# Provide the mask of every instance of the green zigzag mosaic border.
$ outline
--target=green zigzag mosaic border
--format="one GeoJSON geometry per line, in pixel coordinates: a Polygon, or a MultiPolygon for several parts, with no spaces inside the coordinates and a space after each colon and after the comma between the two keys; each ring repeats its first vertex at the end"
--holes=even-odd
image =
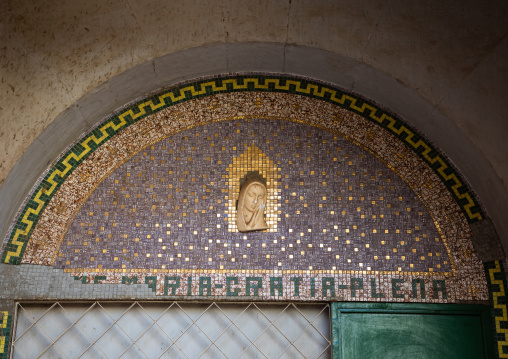
{"type": "Polygon", "coordinates": [[[333,87],[329,85],[300,78],[277,75],[239,75],[206,79],[177,86],[160,92],[125,108],[110,117],[80,140],[49,170],[23,207],[9,236],[1,258],[1,263],[20,264],[27,244],[33,230],[45,208],[60,186],[78,165],[96,149],[125,128],[143,118],[168,107],[187,101],[221,93],[252,91],[269,92],[278,92],[301,95],[328,102],[354,112],[380,126],[396,136],[431,166],[431,167],[451,192],[470,223],[481,220],[484,216],[481,207],[463,179],[442,154],[413,129],[395,116],[376,105],[358,96],[333,87]]]}
{"type": "Polygon", "coordinates": [[[0,317],[0,359],[7,359],[8,355],[10,339],[10,335],[12,323],[12,316],[9,315],[7,311],[0,311],[1,316],[0,317]]]}
{"type": "Polygon", "coordinates": [[[496,354],[496,358],[508,358],[508,297],[506,294],[507,283],[505,270],[502,261],[493,261],[491,262],[485,262],[484,264],[487,281],[492,314],[492,330],[494,337],[494,343],[496,354]]]}

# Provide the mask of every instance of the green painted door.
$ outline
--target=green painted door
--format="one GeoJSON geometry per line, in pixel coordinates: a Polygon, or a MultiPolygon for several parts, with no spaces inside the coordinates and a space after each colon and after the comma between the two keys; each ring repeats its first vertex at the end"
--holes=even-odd
{"type": "Polygon", "coordinates": [[[404,358],[417,359],[438,359],[442,358],[451,359],[470,359],[491,358],[491,353],[488,317],[488,307],[476,306],[428,305],[378,304],[334,303],[332,316],[333,324],[334,358],[352,359],[356,358],[367,359],[371,358],[394,359],[404,358]]]}

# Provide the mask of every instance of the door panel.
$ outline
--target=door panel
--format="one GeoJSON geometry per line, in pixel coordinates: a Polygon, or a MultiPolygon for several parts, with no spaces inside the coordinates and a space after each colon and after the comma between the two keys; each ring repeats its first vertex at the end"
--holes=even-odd
{"type": "Polygon", "coordinates": [[[491,347],[489,341],[488,307],[476,306],[428,305],[358,304],[334,303],[333,310],[333,318],[334,358],[372,358],[395,359],[403,358],[420,359],[437,359],[441,358],[452,359],[456,358],[467,359],[491,358],[491,347]]]}
{"type": "Polygon", "coordinates": [[[343,320],[342,344],[344,357],[353,358],[354,353],[359,358],[392,358],[433,359],[437,358],[460,359],[470,358],[475,359],[484,358],[483,353],[481,322],[480,317],[415,314],[374,314],[356,313],[345,316],[343,320]]]}

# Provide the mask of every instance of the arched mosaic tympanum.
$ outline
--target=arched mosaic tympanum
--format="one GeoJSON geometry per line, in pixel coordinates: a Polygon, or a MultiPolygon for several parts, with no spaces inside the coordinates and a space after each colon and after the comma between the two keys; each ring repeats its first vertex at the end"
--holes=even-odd
{"type": "Polygon", "coordinates": [[[469,224],[485,216],[469,189],[447,160],[421,136],[390,114],[368,102],[327,85],[296,78],[245,75],[204,80],[171,88],[119,111],[85,135],[48,170],[23,207],[5,243],[2,262],[40,264],[63,270],[84,283],[146,283],[156,294],[180,298],[209,298],[289,300],[324,300],[446,302],[489,299],[482,265],[474,253],[469,224]],[[241,181],[250,173],[257,173],[266,183],[267,201],[264,211],[268,230],[239,233],[236,226],[237,204],[241,181]]]}

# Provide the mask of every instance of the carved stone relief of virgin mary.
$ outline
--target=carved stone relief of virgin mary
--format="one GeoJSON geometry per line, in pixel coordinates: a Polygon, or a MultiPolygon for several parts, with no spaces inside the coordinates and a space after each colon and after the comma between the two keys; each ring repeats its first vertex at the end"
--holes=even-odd
{"type": "Polygon", "coordinates": [[[267,229],[268,227],[265,220],[265,210],[267,195],[267,190],[265,185],[261,181],[253,179],[255,180],[250,180],[243,184],[240,190],[237,215],[237,227],[240,232],[246,232],[267,229]]]}

